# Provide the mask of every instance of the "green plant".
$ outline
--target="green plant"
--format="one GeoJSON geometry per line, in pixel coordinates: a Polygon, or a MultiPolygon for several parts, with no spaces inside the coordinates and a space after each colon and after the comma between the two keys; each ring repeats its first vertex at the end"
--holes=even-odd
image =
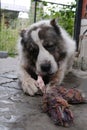
{"type": "Polygon", "coordinates": [[[65,31],[66,29],[68,33],[72,36],[73,36],[74,26],[75,13],[76,7],[76,2],[73,2],[73,4],[72,2],[70,6],[61,6],[61,7],[58,5],[53,4],[52,8],[51,6],[48,7],[48,11],[50,11],[50,15],[46,13],[44,14],[44,18],[58,18],[58,22],[64,29],[65,27],[65,31]]]}
{"type": "Polygon", "coordinates": [[[7,51],[9,55],[10,55],[16,54],[17,50],[16,52],[16,45],[18,37],[18,31],[16,30],[17,29],[13,30],[9,28],[8,29],[6,28],[2,29],[1,27],[0,36],[0,43],[1,41],[0,46],[0,51],[7,51]]]}
{"type": "Polygon", "coordinates": [[[8,26],[6,26],[4,21],[5,21],[4,17],[2,17],[1,22],[0,37],[0,51],[7,51],[10,56],[15,56],[13,55],[17,54],[17,44],[20,30],[27,26],[28,23],[29,22],[22,19],[18,20],[20,19],[11,20],[11,22],[10,26],[6,27],[8,26]]]}
{"type": "MultiPolygon", "coordinates": [[[[44,2],[39,2],[38,0],[37,5],[37,15],[38,13],[37,17],[37,21],[40,19],[47,19],[58,18],[58,23],[64,28],[65,28],[70,35],[73,36],[74,24],[75,14],[76,4],[76,0],[73,0],[73,3],[70,4],[70,6],[62,6],[55,4],[47,4],[49,3],[42,1],[44,2]],[[46,9],[48,10],[44,11],[44,7],[48,8],[46,9]],[[42,6],[39,6],[40,5],[42,6]]],[[[31,0],[34,1],[36,0],[31,0]]]]}

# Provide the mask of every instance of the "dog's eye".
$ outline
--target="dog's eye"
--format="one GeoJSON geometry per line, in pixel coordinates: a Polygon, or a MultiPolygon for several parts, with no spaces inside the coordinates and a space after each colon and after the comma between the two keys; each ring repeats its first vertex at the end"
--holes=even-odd
{"type": "Polygon", "coordinates": [[[64,52],[60,53],[60,55],[59,60],[63,60],[66,56],[67,55],[66,52],[64,52]]]}
{"type": "Polygon", "coordinates": [[[30,55],[33,55],[35,59],[36,56],[37,58],[37,56],[39,52],[39,48],[37,47],[30,47],[29,49],[30,55]]]}
{"type": "Polygon", "coordinates": [[[48,45],[44,46],[45,48],[46,49],[50,52],[53,52],[55,49],[55,45],[48,45]]]}

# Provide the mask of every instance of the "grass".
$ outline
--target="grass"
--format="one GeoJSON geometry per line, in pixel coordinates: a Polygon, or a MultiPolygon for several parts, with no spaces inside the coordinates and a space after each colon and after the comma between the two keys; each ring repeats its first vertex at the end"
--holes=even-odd
{"type": "Polygon", "coordinates": [[[23,19],[16,19],[15,21],[15,25],[13,20],[12,22],[7,29],[6,25],[4,23],[5,19],[3,18],[1,19],[0,30],[0,51],[6,51],[9,53],[7,54],[11,56],[15,56],[16,53],[17,55],[17,46],[19,35],[20,30],[24,29],[25,28],[29,25],[29,20],[23,19]]]}
{"type": "Polygon", "coordinates": [[[13,55],[17,53],[16,44],[17,44],[18,36],[18,30],[17,29],[5,28],[1,28],[0,35],[0,51],[7,51],[9,55],[13,56],[13,55]]]}

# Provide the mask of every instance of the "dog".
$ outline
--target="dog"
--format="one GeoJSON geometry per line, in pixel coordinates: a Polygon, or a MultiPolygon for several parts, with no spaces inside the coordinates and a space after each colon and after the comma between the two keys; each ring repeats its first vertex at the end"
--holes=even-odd
{"type": "Polygon", "coordinates": [[[58,25],[55,19],[51,19],[53,20],[43,20],[36,23],[34,23],[27,29],[21,31],[20,36],[20,41],[18,45],[19,50],[20,64],[19,78],[21,82],[22,86],[24,92],[27,93],[32,96],[37,93],[38,89],[37,80],[39,74],[42,78],[45,84],[47,85],[51,83],[56,83],[59,85],[61,84],[63,80],[65,75],[71,68],[73,64],[74,54],[75,56],[75,51],[76,47],[75,42],[60,25],[58,25]]]}

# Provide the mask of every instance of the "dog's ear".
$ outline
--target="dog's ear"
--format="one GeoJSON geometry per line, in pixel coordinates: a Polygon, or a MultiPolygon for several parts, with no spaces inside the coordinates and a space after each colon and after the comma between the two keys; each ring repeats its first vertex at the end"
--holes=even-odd
{"type": "Polygon", "coordinates": [[[56,19],[52,19],[50,22],[50,23],[52,26],[56,26],[57,24],[56,19]]]}
{"type": "Polygon", "coordinates": [[[20,36],[22,37],[21,42],[22,46],[25,47],[26,47],[27,39],[25,35],[26,31],[25,29],[24,29],[20,31],[20,36]]]}
{"type": "Polygon", "coordinates": [[[24,28],[22,31],[21,29],[20,35],[23,39],[24,38],[26,31],[24,28]]]}
{"type": "Polygon", "coordinates": [[[50,22],[50,23],[54,28],[57,34],[60,35],[61,35],[60,28],[57,23],[57,19],[52,19],[50,22]]]}

